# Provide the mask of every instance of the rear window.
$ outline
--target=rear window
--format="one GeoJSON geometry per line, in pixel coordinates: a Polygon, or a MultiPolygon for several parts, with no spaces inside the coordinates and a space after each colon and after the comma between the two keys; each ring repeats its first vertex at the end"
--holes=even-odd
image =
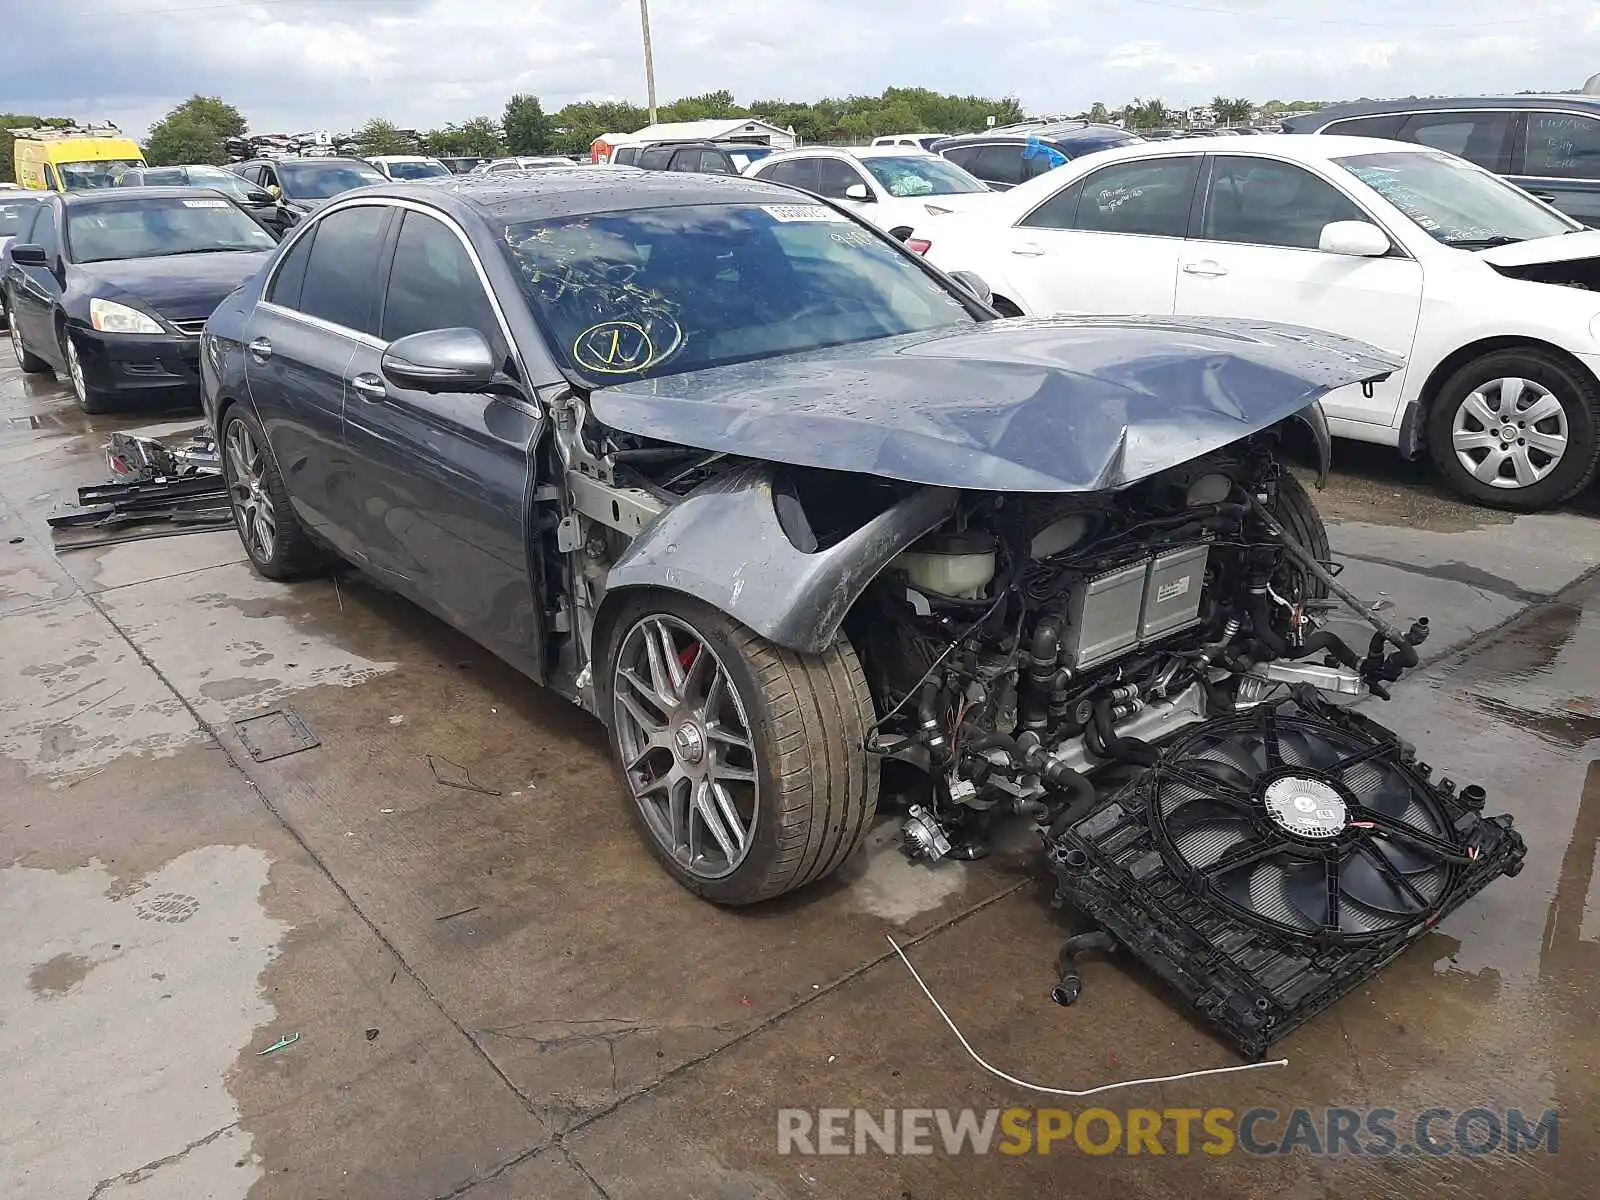
{"type": "Polygon", "coordinates": [[[988,190],[981,182],[956,165],[938,157],[916,155],[862,158],[861,163],[890,195],[897,198],[984,192],[988,190]]]}
{"type": "Polygon", "coordinates": [[[70,260],[81,263],[216,252],[256,252],[273,249],[275,240],[244,213],[224,198],[197,193],[191,198],[110,200],[68,208],[67,245],[70,260]]]}
{"type": "Polygon", "coordinates": [[[349,190],[386,182],[385,177],[374,168],[366,164],[350,162],[318,164],[277,164],[285,190],[291,198],[303,200],[329,198],[349,190]]]}
{"type": "Polygon", "coordinates": [[[975,322],[974,314],[890,240],[824,205],[804,203],[696,205],[518,223],[506,227],[506,245],[528,301],[557,355],[571,371],[595,385],[658,376],[975,322]]]}
{"type": "Polygon", "coordinates": [[[441,163],[425,162],[393,162],[388,165],[391,177],[396,180],[405,181],[444,177],[451,176],[451,171],[441,163]]]}

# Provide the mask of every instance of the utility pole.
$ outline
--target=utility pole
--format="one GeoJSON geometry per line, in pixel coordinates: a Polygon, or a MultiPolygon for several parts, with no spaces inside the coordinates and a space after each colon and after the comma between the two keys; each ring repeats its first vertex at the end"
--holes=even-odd
{"type": "Polygon", "coordinates": [[[648,5],[648,0],[639,0],[642,30],[647,92],[649,124],[653,125],[657,123],[657,106],[648,5]]]}

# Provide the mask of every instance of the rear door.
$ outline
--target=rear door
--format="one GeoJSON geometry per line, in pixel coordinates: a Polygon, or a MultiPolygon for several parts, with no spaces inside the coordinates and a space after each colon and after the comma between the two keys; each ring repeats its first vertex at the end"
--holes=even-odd
{"type": "MultiPolygon", "coordinates": [[[[1196,233],[1183,245],[1177,275],[1175,311],[1180,316],[1249,318],[1285,322],[1348,336],[1407,357],[1410,353],[1421,305],[1422,271],[1418,263],[1398,250],[1390,257],[1371,258],[1325,253],[1317,248],[1323,226],[1334,221],[1372,221],[1372,217],[1340,189],[1298,165],[1267,157],[1218,155],[1210,158],[1196,233]]],[[[1398,413],[1405,373],[1402,369],[1364,395],[1360,384],[1330,393],[1323,402],[1329,416],[1390,427],[1398,413]]]]}
{"type": "Polygon", "coordinates": [[[1201,157],[1197,154],[1154,157],[1113,163],[1059,189],[1005,233],[1004,273],[1017,287],[1028,310],[1036,314],[1075,313],[1170,315],[1173,311],[1177,266],[1192,206],[1201,157]]]}
{"type": "Polygon", "coordinates": [[[1591,227],[1600,227],[1600,118],[1582,113],[1558,111],[1531,111],[1526,114],[1518,132],[1512,170],[1512,181],[1591,227]]]}
{"type": "Polygon", "coordinates": [[[343,446],[343,418],[348,370],[357,347],[375,339],[380,286],[376,274],[392,209],[381,204],[358,204],[319,216],[294,242],[275,267],[262,302],[257,304],[246,330],[246,371],[249,388],[297,515],[307,525],[353,561],[366,562],[353,528],[361,503],[343,446]]]}
{"type": "Polygon", "coordinates": [[[1504,175],[1510,170],[1514,113],[1507,110],[1458,110],[1409,114],[1399,128],[1398,139],[1420,144],[1462,157],[1490,171],[1504,175]]]}
{"type": "Polygon", "coordinates": [[[464,327],[481,331],[513,377],[520,378],[509,335],[490,296],[485,277],[464,233],[438,216],[409,207],[401,210],[382,310],[379,338],[361,341],[349,366],[343,437],[360,486],[356,534],[374,574],[513,663],[540,678],[538,623],[530,581],[526,516],[530,484],[530,451],[540,427],[539,408],[523,400],[488,394],[438,394],[402,388],[385,380],[381,366],[384,346],[400,337],[436,329],[464,327]]]}

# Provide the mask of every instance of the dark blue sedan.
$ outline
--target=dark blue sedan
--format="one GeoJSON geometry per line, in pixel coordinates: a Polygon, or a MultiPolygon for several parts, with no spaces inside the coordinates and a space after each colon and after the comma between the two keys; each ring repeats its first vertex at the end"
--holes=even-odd
{"type": "Polygon", "coordinates": [[[43,201],[7,248],[5,272],[0,280],[14,356],[23,372],[60,371],[69,378],[80,407],[90,413],[112,410],[119,397],[156,393],[194,396],[198,391],[199,333],[216,305],[268,261],[275,239],[220,193],[186,188],[138,188],[55,195],[43,201]]]}

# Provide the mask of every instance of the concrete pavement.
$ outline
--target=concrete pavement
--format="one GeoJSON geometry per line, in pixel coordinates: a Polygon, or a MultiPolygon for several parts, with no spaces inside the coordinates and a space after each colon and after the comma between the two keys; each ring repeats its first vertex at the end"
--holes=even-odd
{"type": "Polygon", "coordinates": [[[255,577],[230,530],[54,556],[43,519],[80,484],[102,477],[106,430],[192,426],[182,412],[84,419],[56,383],[0,367],[0,971],[0,1194],[10,1198],[187,1197],[533,1198],[1082,1195],[1492,1195],[1514,1186],[1548,1196],[1587,1195],[1596,1151],[1596,1034],[1587,1016],[1600,934],[1593,860],[1600,827],[1600,596],[1592,581],[1568,587],[1600,558],[1594,504],[1519,519],[1462,507],[1384,452],[1340,446],[1341,473],[1322,498],[1351,587],[1402,617],[1431,616],[1430,662],[1376,714],[1517,818],[1531,848],[1523,875],[1493,886],[1376,979],[1282,1043],[1289,1067],[1110,1095],[1110,1110],[1323,1106],[1561,1109],[1560,1154],[1517,1158],[1088,1154],[1063,1143],[1052,1155],[799,1156],[778,1154],[778,1108],[1003,1108],[1052,1102],[980,1074],[926,1003],[883,940],[892,931],[980,1051],[1021,1076],[1068,1088],[1238,1061],[1137,970],[1095,963],[1081,1005],[1065,1012],[1047,999],[1062,926],[1028,852],[927,869],[901,860],[886,820],[868,852],[819,889],[746,913],[698,904],[661,874],[637,840],[597,725],[421,612],[350,574],[282,586],[255,577]],[[317,749],[259,764],[240,745],[232,721],[288,707],[321,739],[317,749]]]}

